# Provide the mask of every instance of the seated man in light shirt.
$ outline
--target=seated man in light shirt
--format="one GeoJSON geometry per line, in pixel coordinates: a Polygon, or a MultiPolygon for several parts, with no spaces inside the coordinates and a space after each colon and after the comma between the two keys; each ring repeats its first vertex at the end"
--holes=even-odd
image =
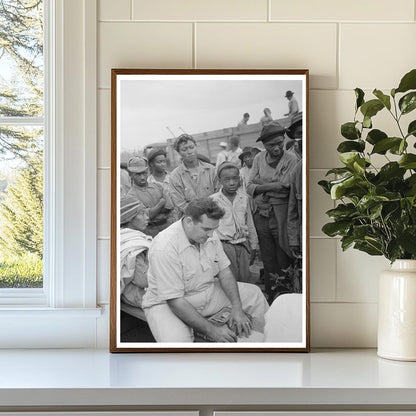
{"type": "Polygon", "coordinates": [[[210,196],[224,210],[225,214],[220,220],[218,229],[216,231],[223,245],[224,250],[231,263],[231,270],[238,281],[250,283],[251,275],[249,267],[251,258],[254,258],[258,247],[258,241],[250,206],[250,197],[240,189],[240,177],[238,167],[228,161],[219,166],[217,174],[222,187],[220,191],[210,196]]]}
{"type": "Polygon", "coordinates": [[[220,218],[224,215],[224,211],[211,198],[201,198],[190,202],[185,210],[184,217],[160,233],[154,239],[149,251],[148,289],[143,298],[143,308],[152,333],[157,342],[194,342],[194,330],[214,342],[236,342],[239,337],[250,337],[254,325],[257,333],[263,331],[265,314],[268,309],[267,301],[259,288],[255,285],[237,282],[230,269],[230,262],[224,252],[220,241],[214,232],[218,227],[220,218]],[[207,319],[227,307],[231,309],[227,324],[218,326],[207,319]]]}

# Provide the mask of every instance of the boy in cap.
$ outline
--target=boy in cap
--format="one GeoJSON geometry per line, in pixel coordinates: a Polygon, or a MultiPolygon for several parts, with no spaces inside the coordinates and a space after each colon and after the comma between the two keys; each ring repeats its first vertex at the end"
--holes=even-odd
{"type": "Polygon", "coordinates": [[[254,225],[251,211],[249,198],[247,194],[239,189],[240,181],[239,170],[237,166],[230,162],[224,162],[218,169],[218,175],[220,183],[222,187],[220,191],[210,196],[225,212],[224,216],[220,219],[218,227],[216,231],[222,243],[225,252],[231,263],[231,270],[238,281],[249,283],[251,278],[249,267],[251,257],[254,257],[258,248],[258,243],[257,234],[254,225]]]}
{"type": "Polygon", "coordinates": [[[148,183],[148,164],[145,158],[136,156],[131,158],[128,162],[127,169],[132,180],[132,186],[127,195],[133,197],[144,205],[148,209],[149,215],[149,223],[145,230],[143,230],[144,233],[153,237],[174,222],[173,209],[173,205],[169,196],[160,183],[148,183]]]}
{"type": "Polygon", "coordinates": [[[253,197],[255,206],[253,217],[259,241],[260,248],[265,270],[265,279],[266,293],[271,296],[271,283],[270,274],[283,275],[282,270],[288,267],[291,261],[287,224],[289,188],[290,184],[289,180],[290,174],[297,162],[297,157],[290,153],[284,151],[284,141],[285,129],[276,121],[262,128],[261,134],[257,141],[262,141],[264,146],[265,150],[256,155],[253,162],[253,166],[250,172],[247,188],[247,193],[253,197]]]}
{"type": "Polygon", "coordinates": [[[256,147],[250,147],[248,146],[243,149],[243,152],[239,155],[239,159],[240,159],[243,166],[240,170],[240,176],[242,180],[241,186],[243,191],[246,192],[246,189],[248,181],[250,171],[252,167],[254,158],[261,150],[256,147]]]}

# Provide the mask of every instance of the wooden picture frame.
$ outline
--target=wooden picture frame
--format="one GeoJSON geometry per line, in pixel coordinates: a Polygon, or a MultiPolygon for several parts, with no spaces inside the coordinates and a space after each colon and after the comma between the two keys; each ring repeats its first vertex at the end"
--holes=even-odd
{"type": "Polygon", "coordinates": [[[111,202],[111,259],[110,352],[306,352],[310,350],[308,155],[308,70],[208,70],[112,69],[111,98],[112,141],[111,202]],[[223,207],[221,220],[207,208],[213,201],[223,207]],[[222,158],[227,161],[219,167],[214,164],[222,158]],[[261,244],[256,253],[256,236],[261,244]],[[246,169],[239,172],[243,161],[246,169]],[[232,297],[234,305],[226,305],[232,297]],[[242,279],[249,283],[234,283],[242,279]],[[263,301],[267,295],[269,307],[263,301]],[[150,182],[149,167],[153,174],[150,182]]]}

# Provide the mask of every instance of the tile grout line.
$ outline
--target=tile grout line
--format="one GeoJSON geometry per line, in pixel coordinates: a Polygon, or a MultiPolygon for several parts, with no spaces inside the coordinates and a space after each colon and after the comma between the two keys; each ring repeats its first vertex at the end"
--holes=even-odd
{"type": "Polygon", "coordinates": [[[340,84],[340,75],[341,61],[340,63],[341,57],[341,43],[340,45],[341,39],[341,24],[337,23],[336,41],[337,46],[336,63],[337,84],[336,86],[337,86],[336,90],[339,90],[340,84]]]}
{"type": "Polygon", "coordinates": [[[399,20],[395,21],[387,20],[381,20],[377,21],[371,20],[319,20],[269,20],[267,16],[266,19],[253,19],[249,20],[245,19],[225,20],[216,19],[204,20],[196,20],[188,19],[184,20],[174,19],[136,19],[132,20],[128,19],[97,19],[98,23],[162,23],[170,24],[181,23],[213,23],[211,24],[220,23],[228,24],[237,23],[246,23],[250,24],[263,23],[292,24],[303,24],[307,25],[322,24],[330,24],[334,25],[339,24],[370,25],[383,25],[387,24],[392,25],[396,24],[401,25],[405,24],[414,25],[414,20],[399,20]]]}
{"type": "Polygon", "coordinates": [[[192,27],[192,68],[196,69],[197,67],[197,56],[196,52],[197,30],[197,23],[195,22],[193,22],[192,27]]]}
{"type": "Polygon", "coordinates": [[[335,269],[335,274],[334,279],[335,277],[334,288],[334,303],[338,303],[337,298],[338,298],[337,294],[338,288],[338,255],[337,257],[338,249],[338,244],[340,244],[340,241],[336,241],[336,244],[334,244],[334,249],[335,269]]]}
{"type": "Polygon", "coordinates": [[[267,22],[271,22],[271,0],[268,0],[267,5],[267,22]]]}

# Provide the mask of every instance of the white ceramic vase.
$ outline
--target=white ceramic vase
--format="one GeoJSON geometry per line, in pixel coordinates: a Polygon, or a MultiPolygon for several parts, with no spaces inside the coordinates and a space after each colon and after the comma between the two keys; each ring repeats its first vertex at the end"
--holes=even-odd
{"type": "Polygon", "coordinates": [[[406,361],[416,361],[416,260],[396,260],[391,266],[390,270],[387,270],[381,273],[379,281],[378,324],[378,356],[388,359],[406,361]]]}

